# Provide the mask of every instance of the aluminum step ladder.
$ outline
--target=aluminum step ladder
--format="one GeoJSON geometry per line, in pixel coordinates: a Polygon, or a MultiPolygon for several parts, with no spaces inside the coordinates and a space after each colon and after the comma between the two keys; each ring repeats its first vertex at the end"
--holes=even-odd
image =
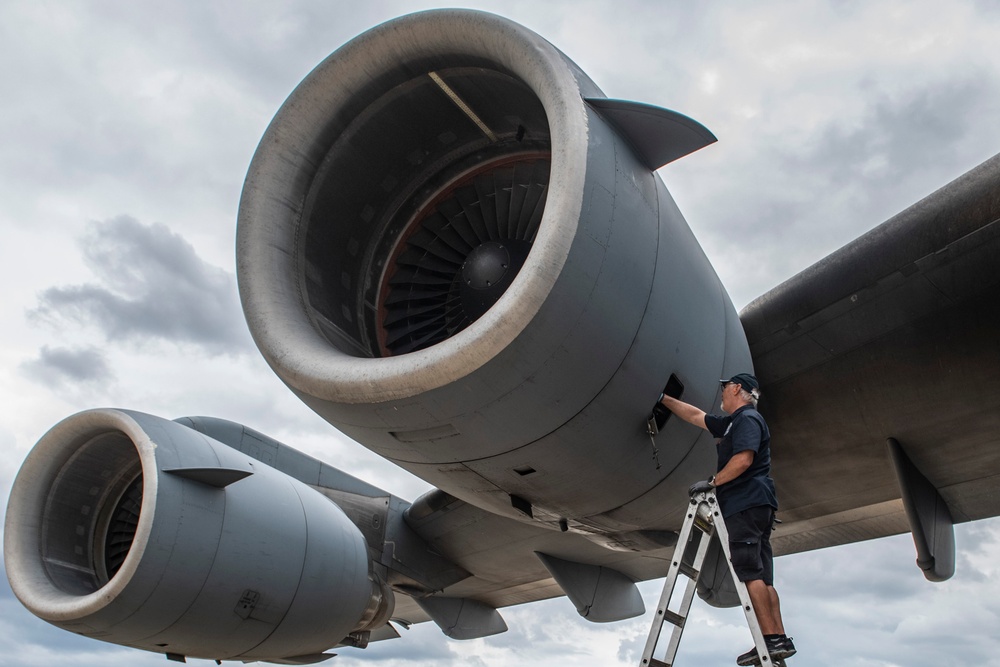
{"type": "Polygon", "coordinates": [[[696,586],[712,539],[718,539],[738,593],[756,648],[760,666],[765,667],[786,667],[784,659],[772,659],[767,650],[764,638],[756,618],[746,585],[737,578],[732,568],[728,534],[717,503],[715,491],[697,493],[691,497],[685,520],[682,526],[647,641],[642,656],[640,667],[672,667],[696,590],[696,586]],[[679,599],[679,606],[675,611],[668,608],[673,598],[679,575],[686,577],[686,587],[679,599]],[[672,630],[662,658],[653,657],[659,647],[661,634],[665,624],[671,624],[672,630]],[[685,555],[695,548],[691,563],[685,562],[685,555]],[[690,543],[697,540],[696,545],[690,543]]]}

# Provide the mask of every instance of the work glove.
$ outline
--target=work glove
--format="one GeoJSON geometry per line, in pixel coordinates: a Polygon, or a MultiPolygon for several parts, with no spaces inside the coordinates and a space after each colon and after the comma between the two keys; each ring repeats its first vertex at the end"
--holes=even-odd
{"type": "Polygon", "coordinates": [[[708,492],[716,488],[714,481],[714,476],[707,480],[697,482],[691,485],[689,489],[689,495],[693,496],[698,493],[708,492]]]}

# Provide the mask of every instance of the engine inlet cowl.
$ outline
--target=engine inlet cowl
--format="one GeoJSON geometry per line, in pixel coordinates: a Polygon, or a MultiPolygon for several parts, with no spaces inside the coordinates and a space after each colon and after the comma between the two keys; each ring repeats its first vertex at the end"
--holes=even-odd
{"type": "Polygon", "coordinates": [[[518,24],[481,12],[451,10],[414,14],[375,28],[336,51],[300,84],[274,118],[253,159],[241,198],[237,243],[240,289],[248,324],[263,355],[297,392],[345,403],[381,402],[415,395],[469,375],[515,340],[551,294],[576,234],[588,153],[586,97],[603,95],[550,43],[518,24]],[[495,242],[511,242],[514,262],[503,272],[502,289],[490,284],[489,294],[469,294],[462,270],[495,242]]]}

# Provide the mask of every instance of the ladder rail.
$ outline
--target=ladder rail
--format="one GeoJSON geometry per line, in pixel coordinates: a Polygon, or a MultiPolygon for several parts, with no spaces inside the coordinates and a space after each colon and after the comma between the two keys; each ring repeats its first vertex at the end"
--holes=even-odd
{"type": "Polygon", "coordinates": [[[760,667],[786,667],[783,659],[771,660],[746,584],[738,579],[732,566],[728,532],[713,490],[694,494],[691,498],[678,538],[640,663],[640,667],[672,667],[682,637],[706,556],[712,540],[718,539],[730,573],[733,579],[757,651],[760,667]],[[676,589],[677,579],[682,573],[688,580],[677,612],[670,611],[668,607],[676,589]],[[654,657],[665,623],[672,623],[672,630],[663,661],[654,657]],[[698,535],[699,543],[691,564],[685,566],[684,559],[693,535],[698,535]]]}
{"type": "Polygon", "coordinates": [[[681,530],[671,563],[667,578],[656,609],[656,617],[660,622],[654,621],[643,652],[641,666],[671,664],[653,660],[653,654],[659,642],[664,623],[669,622],[673,626],[666,653],[667,659],[671,661],[676,653],[690,608],[693,601],[700,570],[699,562],[703,562],[709,543],[706,535],[702,534],[692,566],[684,566],[684,556],[694,531],[697,507],[693,501],[688,510],[688,516],[681,530]],[[678,576],[683,574],[687,580],[678,611],[673,612],[668,608],[677,587],[678,576]]]}
{"type": "Polygon", "coordinates": [[[710,522],[706,520],[704,507],[700,501],[693,497],[689,503],[665,582],[656,610],[653,623],[642,656],[641,667],[647,667],[651,665],[671,665],[677,651],[689,611],[695,594],[697,581],[700,575],[700,569],[710,543],[711,532],[714,528],[710,522]],[[681,602],[680,608],[675,616],[679,617],[680,623],[672,619],[669,604],[674,594],[679,574],[684,574],[688,580],[681,602]],[[673,626],[666,654],[666,661],[654,660],[653,656],[665,622],[670,622],[673,626]],[[684,559],[690,540],[696,529],[703,532],[689,572],[685,572],[684,559]]]}

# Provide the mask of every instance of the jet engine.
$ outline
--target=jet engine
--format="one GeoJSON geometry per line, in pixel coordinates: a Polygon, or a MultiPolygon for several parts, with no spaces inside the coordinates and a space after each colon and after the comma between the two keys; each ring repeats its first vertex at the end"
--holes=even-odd
{"type": "Polygon", "coordinates": [[[111,642],[175,656],[308,663],[324,659],[323,651],[386,623],[393,607],[393,594],[374,572],[364,536],[336,505],[306,485],[186,426],[137,412],[102,409],[77,414],[56,425],[31,451],[14,483],[7,511],[4,550],[8,578],[17,597],[32,613],[65,630],[111,642]]]}
{"type": "Polygon", "coordinates": [[[608,98],[572,61],[544,39],[507,19],[475,11],[443,10],[409,15],[374,28],[334,52],[295,89],[268,127],[250,166],[240,205],[237,242],[239,283],[244,310],[257,345],[272,368],[305,403],[340,430],[445,491],[490,511],[555,527],[605,535],[678,526],[684,488],[715,468],[712,447],[694,447],[701,434],[666,423],[655,462],[644,424],[666,382],[689,402],[709,408],[719,399],[716,379],[753,368],[745,336],[731,301],[655,169],[716,140],[709,131],[688,117],[657,107],[608,98]]]}

